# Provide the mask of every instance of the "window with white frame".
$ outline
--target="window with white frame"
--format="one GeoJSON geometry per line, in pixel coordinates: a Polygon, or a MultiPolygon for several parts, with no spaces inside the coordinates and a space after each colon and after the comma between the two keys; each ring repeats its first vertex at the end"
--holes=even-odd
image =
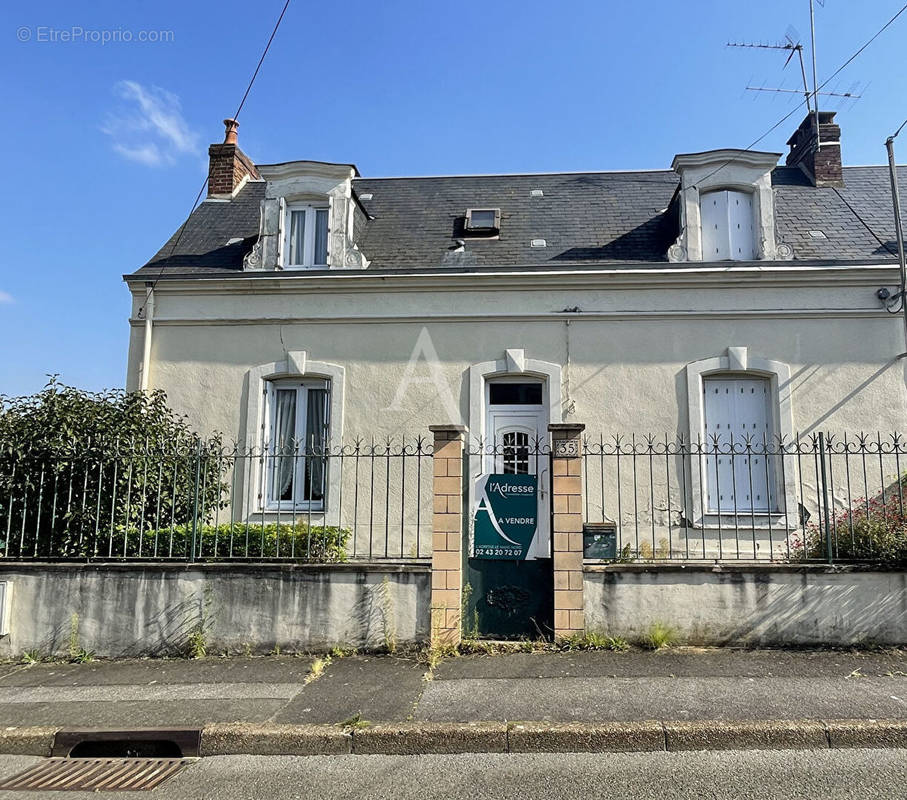
{"type": "Polygon", "coordinates": [[[754,377],[712,376],[703,378],[705,439],[704,444],[707,479],[707,512],[724,514],[761,512],[765,513],[777,511],[774,487],[776,476],[771,451],[775,438],[771,382],[768,378],[754,377]]]}
{"type": "Polygon", "coordinates": [[[753,198],[749,192],[730,190],[718,190],[702,194],[700,201],[702,236],[702,261],[741,260],[754,260],[756,256],[754,235],[753,198]]]}
{"type": "Polygon", "coordinates": [[[269,381],[266,388],[265,459],[265,508],[274,510],[287,509],[299,509],[318,510],[324,508],[327,462],[325,452],[329,442],[330,418],[330,382],[323,380],[304,380],[269,381]]]}
{"type": "Polygon", "coordinates": [[[292,204],[286,208],[286,221],[285,266],[289,268],[298,267],[315,267],[328,265],[329,207],[306,204],[292,204]]]}

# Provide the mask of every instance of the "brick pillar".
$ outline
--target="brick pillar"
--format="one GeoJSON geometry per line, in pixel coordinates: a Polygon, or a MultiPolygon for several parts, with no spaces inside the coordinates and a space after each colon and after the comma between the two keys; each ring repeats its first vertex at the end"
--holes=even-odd
{"type": "Polygon", "coordinates": [[[431,616],[431,631],[432,643],[459,644],[461,637],[463,506],[463,451],[466,427],[458,425],[442,425],[429,427],[434,437],[433,462],[433,529],[431,616]]]}
{"type": "Polygon", "coordinates": [[[554,626],[556,639],[584,632],[583,588],[582,433],[585,426],[581,424],[550,424],[553,485],[552,499],[553,505],[554,626]]]}

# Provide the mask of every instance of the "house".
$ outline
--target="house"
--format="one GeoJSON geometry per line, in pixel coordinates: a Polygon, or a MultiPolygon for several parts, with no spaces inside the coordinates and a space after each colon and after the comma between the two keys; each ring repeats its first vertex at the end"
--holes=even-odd
{"type": "MultiPolygon", "coordinates": [[[[769,557],[788,544],[788,534],[822,515],[818,466],[784,461],[771,444],[900,429],[907,406],[904,322],[878,290],[900,291],[888,172],[883,166],[843,166],[835,114],[821,112],[818,149],[815,116],[807,116],[790,138],[788,154],[731,149],[676,155],[668,170],[425,177],[367,177],[352,164],[306,161],[254,163],[237,144],[237,122],[227,119],[225,141],[211,145],[208,196],[148,263],[124,277],[132,294],[127,388],[161,389],[198,430],[213,431],[271,456],[270,466],[246,458],[237,477],[231,515],[265,521],[299,515],[347,524],[346,464],[311,454],[359,442],[410,441],[441,424],[466,426],[470,474],[542,472],[550,424],[583,423],[586,446],[585,518],[619,525],[619,549],[650,556],[666,547],[671,557],[728,557],[723,537],[732,528],[739,558],[769,557]],[[614,435],[629,443],[615,489],[610,489],[614,435]],[[633,504],[620,486],[633,464],[633,504]],[[739,439],[740,451],[721,450],[739,439]]],[[[414,543],[409,506],[401,510],[399,556],[425,555],[432,547],[414,543]]],[[[550,557],[548,515],[542,511],[528,558],[550,557]]],[[[828,490],[843,498],[839,473],[828,490]]],[[[850,486],[844,505],[864,492],[850,486]]]]}

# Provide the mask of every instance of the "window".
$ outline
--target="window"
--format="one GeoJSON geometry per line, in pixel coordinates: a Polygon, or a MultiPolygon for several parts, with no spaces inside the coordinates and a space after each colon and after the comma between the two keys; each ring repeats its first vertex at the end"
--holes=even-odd
{"type": "Polygon", "coordinates": [[[468,209],[466,213],[466,221],[465,228],[467,232],[473,232],[483,234],[488,234],[497,233],[500,228],[500,209],[468,209]]]}
{"type": "Polygon", "coordinates": [[[755,260],[755,247],[753,229],[753,202],[752,195],[746,192],[729,190],[719,190],[703,194],[701,198],[702,254],[703,261],[737,260],[755,260]]]}
{"type": "Polygon", "coordinates": [[[529,474],[530,461],[529,436],[528,432],[514,431],[502,433],[501,442],[501,467],[503,474],[529,474]]]}
{"type": "Polygon", "coordinates": [[[301,267],[328,266],[328,231],[329,211],[328,207],[319,207],[308,205],[299,205],[287,207],[287,233],[285,267],[301,267]]]}
{"type": "Polygon", "coordinates": [[[270,381],[267,390],[267,423],[265,448],[266,470],[266,507],[270,509],[323,509],[327,458],[323,455],[329,439],[330,417],[330,384],[326,381],[296,381],[270,381]]]}
{"type": "Polygon", "coordinates": [[[489,404],[494,405],[539,405],[543,404],[542,395],[542,383],[492,382],[489,386],[489,404]]]}
{"type": "Polygon", "coordinates": [[[707,510],[712,513],[767,512],[776,510],[773,490],[774,470],[771,457],[764,452],[771,448],[774,438],[770,400],[772,386],[767,378],[707,377],[703,380],[705,437],[704,443],[707,478],[707,510]]]}

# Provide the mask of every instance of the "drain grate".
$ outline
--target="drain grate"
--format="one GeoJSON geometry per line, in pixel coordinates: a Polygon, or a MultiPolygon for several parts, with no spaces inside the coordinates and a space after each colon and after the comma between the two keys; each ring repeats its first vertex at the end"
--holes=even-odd
{"type": "Polygon", "coordinates": [[[1,782],[0,790],[10,790],[73,791],[77,790],[100,791],[149,791],[166,781],[195,759],[179,758],[68,758],[54,757],[1,782]]]}

